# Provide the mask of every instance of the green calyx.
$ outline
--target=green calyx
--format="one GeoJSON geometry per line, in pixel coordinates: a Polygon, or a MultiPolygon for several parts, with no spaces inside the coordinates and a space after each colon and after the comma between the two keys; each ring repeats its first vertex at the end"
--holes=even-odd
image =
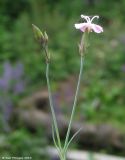
{"type": "Polygon", "coordinates": [[[88,32],[84,32],[84,34],[82,36],[80,44],[78,44],[79,50],[80,55],[83,56],[89,46],[88,39],[89,32],[88,34],[88,32]]]}

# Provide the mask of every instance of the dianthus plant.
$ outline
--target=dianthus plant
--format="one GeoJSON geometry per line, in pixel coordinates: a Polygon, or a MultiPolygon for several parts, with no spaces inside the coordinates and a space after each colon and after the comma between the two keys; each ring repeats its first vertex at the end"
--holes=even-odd
{"type": "Polygon", "coordinates": [[[34,34],[36,39],[42,48],[45,54],[46,66],[46,76],[48,89],[50,106],[51,111],[52,115],[52,135],[54,144],[57,149],[60,160],[66,160],[67,151],[69,146],[71,142],[74,138],[80,131],[79,129],[70,139],[70,135],[72,123],[74,115],[76,108],[77,101],[81,78],[82,76],[83,67],[84,57],[86,50],[88,46],[87,38],[91,31],[92,32],[99,33],[103,32],[103,28],[102,27],[98,25],[93,23],[93,21],[95,18],[99,18],[99,16],[92,16],[94,17],[89,16],[81,15],[81,18],[86,21],[84,22],[75,24],[74,27],[82,32],[82,36],[81,40],[79,44],[80,65],[80,69],[78,79],[75,95],[73,105],[71,114],[67,131],[65,139],[64,144],[62,145],[59,132],[56,116],[52,100],[51,90],[49,78],[49,67],[51,59],[50,58],[50,54],[48,50],[48,36],[46,32],[42,33],[40,29],[34,25],[32,25],[33,27],[34,34]]]}

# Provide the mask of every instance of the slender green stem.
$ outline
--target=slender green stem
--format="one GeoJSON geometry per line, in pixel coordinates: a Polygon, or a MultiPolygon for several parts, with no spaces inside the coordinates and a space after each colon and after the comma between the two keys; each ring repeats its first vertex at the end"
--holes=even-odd
{"type": "Polygon", "coordinates": [[[69,146],[72,141],[76,136],[77,134],[78,136],[78,134],[81,130],[83,128],[80,128],[71,138],[68,142],[68,143],[64,149],[64,155],[66,153],[69,146]]]}
{"type": "Polygon", "coordinates": [[[65,150],[65,149],[68,143],[70,133],[71,129],[71,127],[74,115],[76,107],[77,99],[78,99],[78,95],[80,84],[82,74],[83,66],[83,56],[81,56],[81,60],[79,61],[81,61],[80,65],[80,69],[78,81],[75,95],[73,106],[70,119],[68,128],[65,141],[64,148],[64,152],[65,150]]]}
{"type": "Polygon", "coordinates": [[[59,148],[61,151],[61,143],[59,133],[57,122],[55,114],[54,107],[52,102],[52,98],[50,85],[49,78],[49,63],[47,63],[46,70],[46,76],[48,89],[49,97],[50,106],[52,114],[53,122],[54,127],[58,142],[59,148]]]}

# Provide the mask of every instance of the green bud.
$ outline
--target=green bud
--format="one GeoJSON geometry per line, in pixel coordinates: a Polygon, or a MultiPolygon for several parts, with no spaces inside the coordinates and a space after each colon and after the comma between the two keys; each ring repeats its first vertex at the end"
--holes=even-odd
{"type": "Polygon", "coordinates": [[[49,63],[50,61],[50,54],[48,50],[48,36],[45,30],[44,35],[39,28],[33,24],[32,25],[34,33],[35,37],[35,38],[40,44],[45,53],[46,62],[49,63]]]}
{"type": "Polygon", "coordinates": [[[35,38],[38,42],[43,43],[44,39],[44,35],[43,34],[39,28],[33,24],[32,25],[35,38]]]}

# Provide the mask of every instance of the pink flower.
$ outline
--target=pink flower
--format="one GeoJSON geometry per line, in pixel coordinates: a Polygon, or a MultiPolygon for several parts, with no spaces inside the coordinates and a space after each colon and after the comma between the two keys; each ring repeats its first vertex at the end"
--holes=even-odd
{"type": "Polygon", "coordinates": [[[81,15],[81,18],[85,19],[87,22],[83,23],[75,24],[75,28],[78,29],[79,29],[83,32],[87,32],[85,31],[90,32],[92,32],[93,31],[97,33],[99,33],[103,32],[103,28],[100,26],[93,23],[92,22],[95,18],[99,18],[99,16],[93,16],[91,19],[89,16],[81,15]]]}

